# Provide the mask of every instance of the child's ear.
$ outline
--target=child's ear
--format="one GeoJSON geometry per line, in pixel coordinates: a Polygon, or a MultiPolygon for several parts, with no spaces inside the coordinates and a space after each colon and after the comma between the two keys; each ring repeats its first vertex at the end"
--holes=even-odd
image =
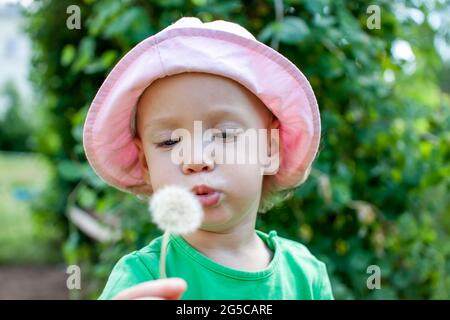
{"type": "Polygon", "coordinates": [[[149,171],[148,166],[146,159],[145,154],[142,143],[139,137],[135,137],[134,140],[133,140],[138,149],[138,156],[142,174],[145,182],[149,185],[150,185],[149,171]]]}
{"type": "Polygon", "coordinates": [[[277,173],[279,168],[280,160],[280,156],[279,131],[280,123],[278,119],[274,116],[272,116],[271,120],[268,126],[267,143],[267,164],[264,166],[263,171],[264,175],[273,175],[277,173]]]}

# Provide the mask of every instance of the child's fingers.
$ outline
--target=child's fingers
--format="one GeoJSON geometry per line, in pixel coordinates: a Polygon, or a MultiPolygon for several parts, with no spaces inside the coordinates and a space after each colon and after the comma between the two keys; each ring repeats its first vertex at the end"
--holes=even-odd
{"type": "Polygon", "coordinates": [[[138,299],[143,297],[147,297],[167,299],[179,299],[187,287],[186,283],[183,279],[179,278],[170,278],[168,279],[161,279],[145,282],[127,289],[118,294],[114,299],[138,299]]]}

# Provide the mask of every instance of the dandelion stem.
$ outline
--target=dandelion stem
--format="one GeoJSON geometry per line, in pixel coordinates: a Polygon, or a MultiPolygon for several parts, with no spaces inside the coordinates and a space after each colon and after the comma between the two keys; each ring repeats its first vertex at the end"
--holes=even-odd
{"type": "Polygon", "coordinates": [[[160,278],[162,279],[166,278],[166,262],[167,248],[170,235],[171,234],[167,231],[165,232],[164,232],[162,240],[160,256],[160,278]]]}

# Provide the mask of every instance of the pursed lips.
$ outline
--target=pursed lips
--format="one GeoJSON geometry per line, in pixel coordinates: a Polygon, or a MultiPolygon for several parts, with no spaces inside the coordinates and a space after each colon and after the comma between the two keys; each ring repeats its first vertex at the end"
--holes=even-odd
{"type": "Polygon", "coordinates": [[[208,207],[216,205],[219,202],[220,198],[220,191],[218,191],[213,188],[206,185],[196,185],[191,191],[196,195],[203,207],[208,207]]]}

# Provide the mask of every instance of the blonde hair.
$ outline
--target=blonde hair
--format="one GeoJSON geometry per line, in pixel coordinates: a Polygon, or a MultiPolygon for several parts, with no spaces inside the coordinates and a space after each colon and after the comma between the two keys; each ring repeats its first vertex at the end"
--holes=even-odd
{"type": "Polygon", "coordinates": [[[300,182],[296,186],[289,188],[281,189],[272,183],[273,176],[265,176],[263,182],[262,192],[259,206],[258,213],[264,214],[277,205],[292,197],[296,189],[306,181],[311,171],[311,166],[305,171],[303,172],[303,176],[300,182]]]}

